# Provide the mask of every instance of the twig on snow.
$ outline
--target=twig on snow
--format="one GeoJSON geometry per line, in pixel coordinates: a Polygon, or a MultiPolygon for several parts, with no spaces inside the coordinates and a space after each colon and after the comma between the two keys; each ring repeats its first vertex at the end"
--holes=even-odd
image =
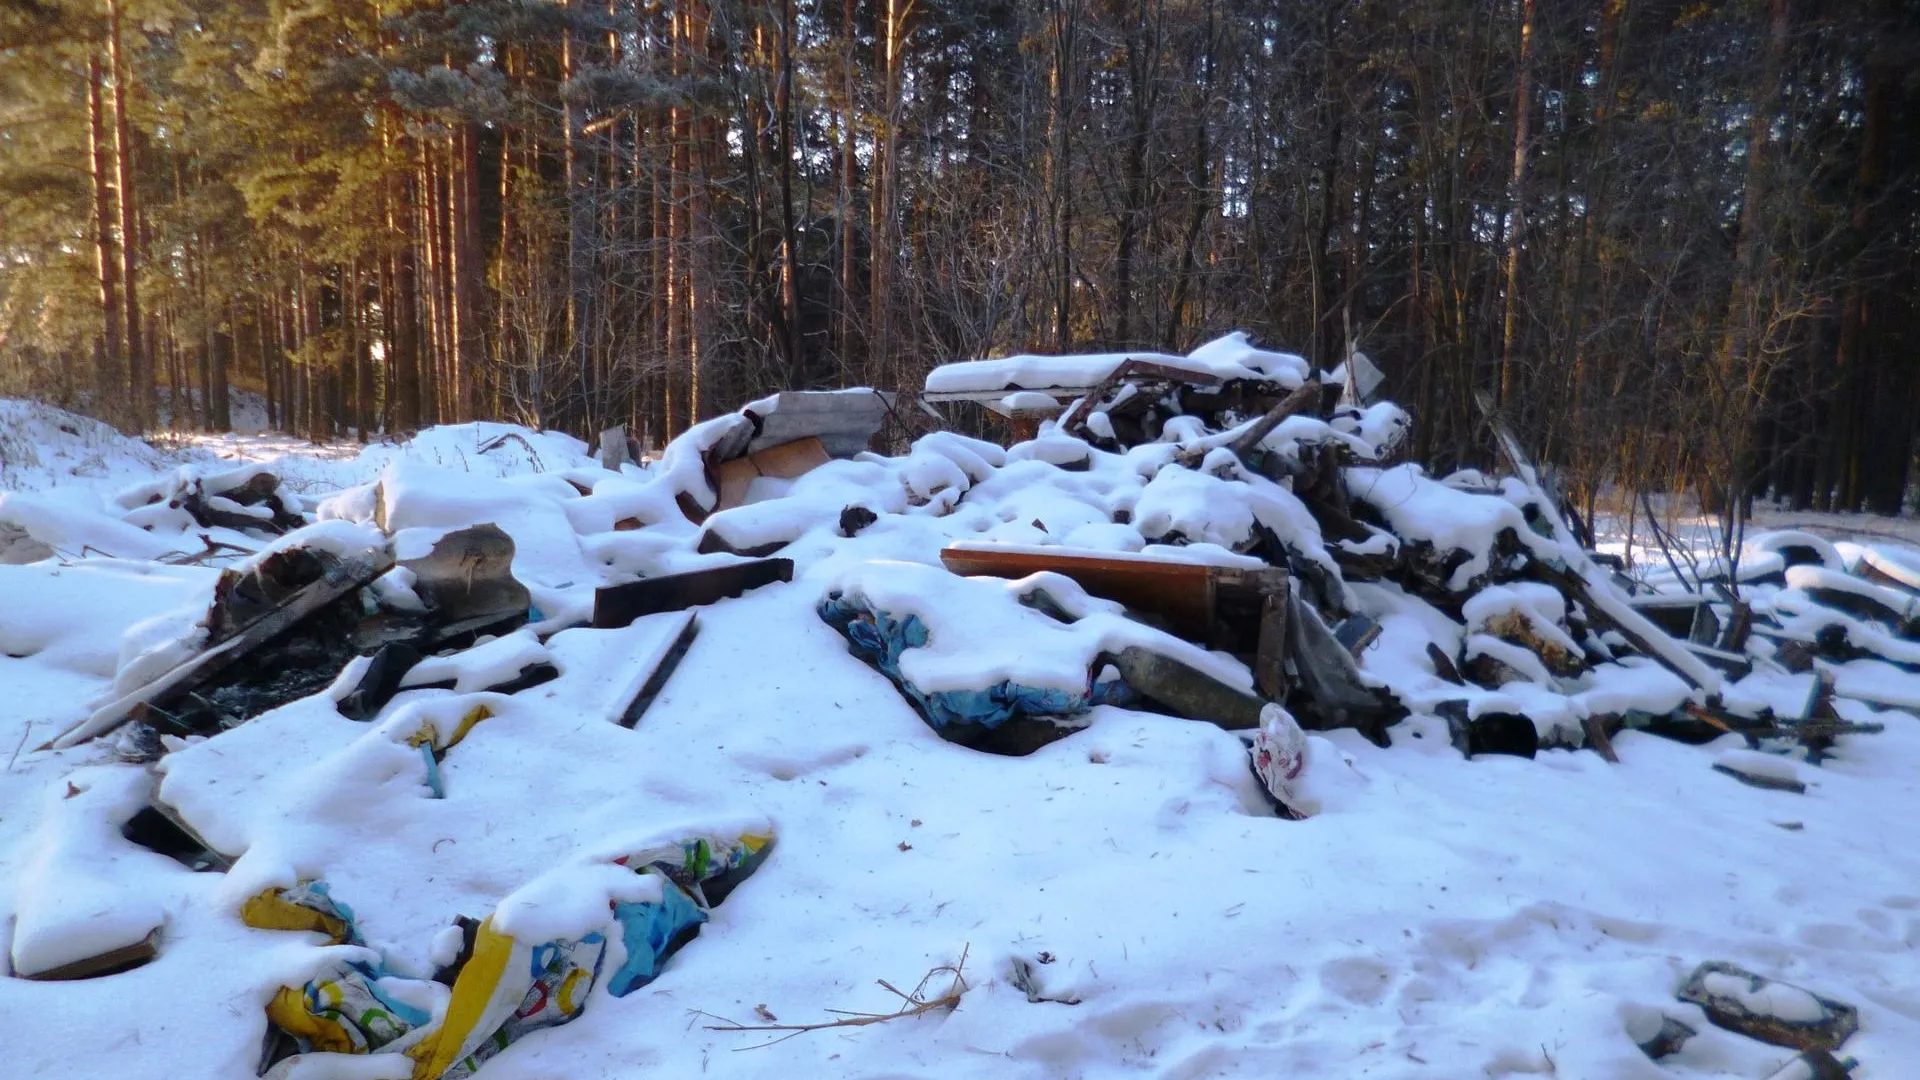
{"type": "Polygon", "coordinates": [[[505,432],[488,440],[477,447],[476,453],[485,454],[505,444],[509,440],[517,441],[526,449],[536,472],[544,472],[544,465],[537,451],[525,437],[516,432],[505,432]]]}
{"type": "Polygon", "coordinates": [[[9,760],[6,770],[10,774],[33,726],[34,721],[29,721],[23,728],[22,735],[9,760]]]}
{"type": "Polygon", "coordinates": [[[697,1015],[723,1022],[704,1026],[706,1030],[787,1032],[779,1038],[735,1050],[749,1050],[767,1047],[808,1032],[837,1028],[857,1027],[923,1015],[937,1010],[957,1007],[968,987],[962,972],[970,950],[970,943],[955,964],[938,966],[926,972],[912,993],[903,992],[885,979],[875,980],[880,986],[902,999],[902,1007],[891,1013],[867,1013],[833,1009],[825,1011],[840,1014],[840,1019],[806,1024],[766,1024],[744,1025],[710,1013],[696,1010],[697,1015]],[[927,984],[940,975],[950,973],[953,977],[945,993],[935,998],[924,997],[927,984]]]}

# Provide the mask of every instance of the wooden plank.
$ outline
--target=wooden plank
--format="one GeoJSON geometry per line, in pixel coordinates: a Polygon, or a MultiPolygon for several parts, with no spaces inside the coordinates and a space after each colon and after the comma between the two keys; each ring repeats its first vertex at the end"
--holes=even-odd
{"type": "Polygon", "coordinates": [[[670,638],[665,648],[651,659],[651,664],[644,668],[645,674],[637,679],[639,683],[618,713],[616,720],[622,727],[632,728],[662,691],[697,636],[700,627],[692,611],[678,614],[681,621],[677,629],[669,628],[670,638]]]}
{"type": "Polygon", "coordinates": [[[156,927],[136,942],[41,972],[15,972],[22,977],[36,981],[62,981],[94,978],[114,974],[144,965],[157,956],[160,929],[156,927]]]}
{"type": "Polygon", "coordinates": [[[1583,719],[1583,728],[1588,744],[1606,761],[1613,764],[1618,764],[1620,760],[1611,743],[1611,738],[1601,717],[1590,715],[1583,719]]]}
{"type": "Polygon", "coordinates": [[[599,628],[623,627],[646,615],[710,604],[768,584],[792,581],[793,561],[785,558],[769,558],[641,580],[596,590],[592,626],[599,628]]]}
{"type": "Polygon", "coordinates": [[[1051,554],[1016,549],[1004,551],[950,547],[940,553],[947,570],[965,576],[987,576],[1014,579],[1049,570],[1072,579],[1091,594],[1116,601],[1129,608],[1164,619],[1173,634],[1203,642],[1212,628],[1216,612],[1217,568],[1195,563],[1180,563],[1110,554],[1051,554]]]}
{"type": "Polygon", "coordinates": [[[1758,788],[1804,794],[1807,786],[1799,781],[1746,772],[1724,763],[1713,763],[1712,770],[1727,775],[1745,784],[1758,788]]]}
{"type": "Polygon", "coordinates": [[[1061,416],[1060,430],[1069,436],[1084,437],[1087,433],[1087,420],[1105,399],[1114,392],[1124,378],[1140,361],[1128,360],[1116,366],[1086,394],[1079,398],[1077,406],[1061,416]]]}
{"type": "Polygon", "coordinates": [[[833,460],[821,438],[808,436],[723,462],[716,469],[718,498],[713,512],[734,508],[746,504],[752,480],[762,476],[777,479],[795,479],[833,460]]]}

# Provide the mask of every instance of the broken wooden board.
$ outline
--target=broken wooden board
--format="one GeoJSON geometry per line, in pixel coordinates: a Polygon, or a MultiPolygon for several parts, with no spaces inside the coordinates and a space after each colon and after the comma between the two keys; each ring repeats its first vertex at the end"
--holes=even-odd
{"type": "MultiPolygon", "coordinates": [[[[618,472],[623,464],[640,464],[642,455],[639,441],[629,436],[624,423],[604,430],[599,433],[597,458],[600,465],[607,470],[618,472]]],[[[581,494],[590,494],[589,490],[581,494]]]]}
{"type": "Polygon", "coordinates": [[[1799,1050],[1836,1050],[1859,1029],[1858,1011],[1854,1007],[1757,974],[1730,963],[1706,962],[1697,967],[1676,995],[1677,999],[1701,1006],[1715,1026],[1771,1044],[1799,1050]]]}
{"type": "Polygon", "coordinates": [[[327,567],[321,577],[287,597],[281,606],[145,684],[104,705],[46,745],[51,748],[66,748],[114,730],[127,720],[136,706],[160,702],[171,696],[191,691],[251,651],[347,594],[366,585],[393,564],[385,548],[365,550],[342,558],[320,552],[327,567]]]}
{"type": "Polygon", "coordinates": [[[1570,601],[1581,604],[1594,624],[1617,631],[1634,649],[1668,668],[1695,689],[1717,696],[1723,683],[1720,672],[1701,661],[1630,605],[1629,598],[1614,585],[1606,570],[1594,563],[1558,512],[1558,500],[1551,498],[1541,485],[1538,472],[1486,391],[1476,390],[1473,397],[1494,436],[1495,444],[1529,494],[1563,553],[1564,567],[1536,560],[1540,573],[1570,601]]]}
{"type": "Polygon", "coordinates": [[[1724,762],[1714,762],[1711,767],[1715,771],[1733,778],[1752,787],[1803,794],[1807,791],[1806,784],[1800,781],[1753,771],[1743,770],[1736,765],[1724,762]]]}
{"type": "Polygon", "coordinates": [[[768,558],[641,580],[596,589],[592,627],[604,629],[623,627],[646,615],[682,610],[734,597],[764,585],[792,581],[793,561],[785,558],[768,558]]]}
{"type": "Polygon", "coordinates": [[[1129,609],[1161,620],[1170,632],[1196,642],[1208,642],[1218,620],[1222,601],[1241,604],[1257,616],[1265,596],[1287,592],[1287,572],[1277,568],[1224,567],[1129,553],[1077,551],[1052,547],[1031,547],[958,542],[941,551],[942,565],[955,574],[1019,579],[1041,571],[1056,572],[1076,582],[1090,594],[1118,602],[1129,609]]]}
{"type": "Polygon", "coordinates": [[[38,972],[15,969],[15,975],[35,981],[61,981],[87,979],[108,976],[142,966],[157,956],[160,928],[156,927],[138,941],[102,952],[98,954],[38,972]]]}
{"type": "Polygon", "coordinates": [[[1598,568],[1587,562],[1584,573],[1536,560],[1534,569],[1572,603],[1579,603],[1595,626],[1616,631],[1637,651],[1655,660],[1696,689],[1711,695],[1718,694],[1723,681],[1720,671],[1695,655],[1684,643],[1673,638],[1628,604],[1628,598],[1619,594],[1598,568]]]}
{"type": "Polygon", "coordinates": [[[715,486],[718,495],[714,508],[715,513],[745,505],[752,481],[760,475],[751,459],[745,456],[721,463],[715,471],[717,482],[715,486]]]}
{"type": "Polygon", "coordinates": [[[623,727],[633,728],[663,689],[692,644],[699,631],[699,624],[693,611],[661,613],[648,619],[658,624],[658,634],[653,645],[646,651],[634,653],[630,658],[630,671],[626,688],[616,696],[617,711],[609,718],[623,727]]]}
{"type": "Polygon", "coordinates": [[[1268,435],[1290,416],[1319,407],[1321,383],[1311,379],[1278,402],[1257,420],[1225,442],[1219,440],[1225,436],[1208,438],[1181,451],[1174,460],[1185,468],[1198,468],[1211,451],[1223,445],[1251,468],[1253,452],[1268,435]]]}
{"type": "Polygon", "coordinates": [[[1710,608],[1710,601],[1705,595],[1690,594],[1650,594],[1627,597],[1627,604],[1672,637],[1684,640],[1688,639],[1696,624],[1701,610],[1710,608]]]}
{"type": "Polygon", "coordinates": [[[1268,699],[1276,702],[1284,699],[1287,687],[1285,670],[1288,599],[1287,586],[1283,581],[1279,589],[1263,596],[1253,671],[1257,690],[1268,699]]]}

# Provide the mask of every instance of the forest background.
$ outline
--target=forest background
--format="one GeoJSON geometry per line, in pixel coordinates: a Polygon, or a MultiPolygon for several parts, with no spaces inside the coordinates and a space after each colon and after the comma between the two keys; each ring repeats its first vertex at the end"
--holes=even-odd
{"type": "Polygon", "coordinates": [[[590,433],[620,422],[655,446],[692,422],[772,389],[848,385],[914,389],[934,364],[1013,351],[1184,350],[1233,327],[1331,368],[1357,347],[1388,375],[1383,391],[1416,414],[1417,458],[1442,466],[1480,461],[1476,393],[1490,398],[1574,490],[1692,490],[1710,507],[1765,495],[1799,508],[1899,512],[1910,481],[1920,362],[1920,0],[404,0],[6,0],[0,7],[0,392],[76,406],[133,431],[230,426],[233,387],[264,395],[272,425],[316,439],[366,437],[481,417],[590,433]]]}

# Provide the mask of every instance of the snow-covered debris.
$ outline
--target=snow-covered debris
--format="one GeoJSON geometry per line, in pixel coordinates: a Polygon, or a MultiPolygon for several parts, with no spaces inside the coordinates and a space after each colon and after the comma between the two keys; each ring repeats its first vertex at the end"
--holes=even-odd
{"type": "MultiPolygon", "coordinates": [[[[1008,447],[946,430],[836,457],[808,410],[770,399],[696,425],[649,463],[602,468],[577,439],[495,424],[436,429],[337,466],[331,498],[290,491],[298,466],[149,468],[124,503],[18,504],[41,532],[146,538],[140,554],[66,551],[0,573],[26,602],[0,618],[0,674],[16,677],[46,736],[110,697],[133,716],[115,740],[22,756],[33,799],[0,779],[0,816],[32,824],[0,861],[0,937],[36,964],[152,932],[153,957],[121,984],[192,1014],[194,1046],[166,1055],[173,1073],[247,1076],[266,1063],[288,1074],[587,1074],[608,1062],[739,1074],[735,1020],[897,1007],[839,991],[975,958],[957,1007],[916,1021],[910,1051],[883,1030],[784,1044],[782,1070],[898,1072],[912,1053],[960,1074],[1121,1075],[1153,1061],[1196,1072],[1319,1072],[1390,1043],[1414,1072],[1621,1075],[1646,1068],[1686,957],[1738,955],[1800,979],[1781,936],[1819,940],[1820,984],[1860,1001],[1887,1044],[1913,1025],[1880,999],[1907,974],[1896,943],[1914,861],[1848,824],[1920,760],[1920,729],[1881,707],[1920,707],[1911,553],[1761,536],[1745,555],[1775,576],[1686,599],[1724,628],[1687,642],[1655,626],[1578,547],[1531,469],[1434,478],[1403,460],[1411,420],[1391,402],[1343,403],[1298,360],[1231,335],[1186,357],[1052,358],[946,374],[1040,426],[1008,447]],[[216,678],[170,682],[324,582],[324,600],[238,652],[216,678]],[[93,864],[130,813],[205,874],[150,853],[93,864]],[[1006,384],[1011,368],[1077,401],[1056,420],[1006,384]],[[1794,884],[1718,901],[1753,866],[1794,884]],[[1712,765],[1804,795],[1701,780],[1712,765]],[[1521,984],[1535,1007],[1463,1010],[1521,984]],[[266,490],[304,523],[273,540],[266,490]],[[689,1008],[728,1016],[659,1042],[689,1008]],[[65,881],[112,915],[60,909],[65,881]],[[967,726],[1023,731],[1023,738],[942,740],[967,726]],[[1285,1027],[1303,1003],[1317,1016],[1312,1041],[1285,1027]],[[1289,942],[1281,967],[1246,940],[1289,942]],[[334,572],[362,553],[372,574],[334,572]]],[[[66,988],[102,1031],[124,1031],[124,993],[110,981],[66,988]]],[[[1772,990],[1718,982],[1707,991],[1779,1017],[1772,990]]],[[[1709,1029],[1671,1062],[1707,1044],[1746,1074],[1764,1071],[1709,1029]]],[[[15,980],[0,980],[0,1007],[53,1008],[15,980]]]]}

